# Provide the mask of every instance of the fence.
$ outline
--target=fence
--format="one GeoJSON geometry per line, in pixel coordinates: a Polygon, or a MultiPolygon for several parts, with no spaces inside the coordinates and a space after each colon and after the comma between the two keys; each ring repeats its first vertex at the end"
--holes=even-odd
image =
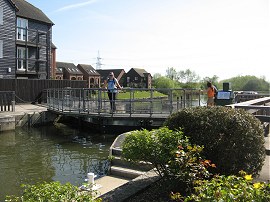
{"type": "Polygon", "coordinates": [[[54,88],[63,88],[67,87],[76,88],[83,88],[87,86],[86,81],[62,80],[50,80],[28,79],[0,79],[0,91],[14,91],[15,93],[15,99],[16,103],[20,103],[27,102],[31,103],[34,102],[39,102],[46,101],[46,92],[44,95],[45,89],[54,88]]]}
{"type": "Polygon", "coordinates": [[[181,108],[196,106],[201,106],[200,90],[194,89],[141,89],[135,88],[133,89],[125,89],[118,93],[118,99],[111,101],[108,98],[106,89],[47,89],[47,105],[49,109],[65,113],[90,114],[123,113],[132,115],[133,114],[149,114],[150,116],[153,114],[169,114],[181,108]],[[116,112],[111,110],[111,104],[116,104],[116,112]]]}
{"type": "Polygon", "coordinates": [[[15,94],[14,92],[4,91],[0,91],[0,110],[1,112],[10,111],[15,111],[15,94]]]}

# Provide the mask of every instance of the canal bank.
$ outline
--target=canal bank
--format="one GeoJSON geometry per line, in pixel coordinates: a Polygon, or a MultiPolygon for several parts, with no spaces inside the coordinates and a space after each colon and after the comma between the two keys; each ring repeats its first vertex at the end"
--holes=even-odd
{"type": "Polygon", "coordinates": [[[3,131],[15,130],[16,127],[23,127],[25,126],[30,127],[40,125],[44,125],[52,123],[57,119],[58,115],[55,114],[48,111],[46,107],[36,105],[28,104],[17,104],[15,105],[15,109],[14,111],[2,112],[0,114],[0,132],[3,131]]]}

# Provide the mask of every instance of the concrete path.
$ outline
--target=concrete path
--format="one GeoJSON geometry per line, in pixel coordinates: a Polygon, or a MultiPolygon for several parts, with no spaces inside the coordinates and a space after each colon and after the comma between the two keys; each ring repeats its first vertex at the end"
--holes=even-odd
{"type": "Polygon", "coordinates": [[[15,111],[14,112],[10,111],[8,112],[0,112],[0,116],[11,115],[21,115],[25,113],[30,114],[36,112],[48,111],[46,107],[30,104],[16,104],[15,107],[15,111]]]}
{"type": "Polygon", "coordinates": [[[258,178],[254,179],[257,181],[261,181],[270,182],[270,139],[270,135],[267,137],[265,137],[265,143],[266,153],[267,153],[263,168],[262,169],[258,178]]]}
{"type": "Polygon", "coordinates": [[[98,185],[99,185],[103,186],[99,189],[98,190],[98,195],[103,195],[105,193],[112,191],[112,190],[117,188],[125,184],[131,180],[129,179],[121,178],[114,176],[105,176],[103,177],[98,179],[94,182],[98,185]]]}

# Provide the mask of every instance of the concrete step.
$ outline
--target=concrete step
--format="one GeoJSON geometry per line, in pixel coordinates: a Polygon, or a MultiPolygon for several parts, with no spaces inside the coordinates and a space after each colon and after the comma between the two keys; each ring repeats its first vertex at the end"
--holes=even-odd
{"type": "Polygon", "coordinates": [[[145,173],[146,172],[131,169],[127,168],[120,167],[116,166],[111,166],[110,171],[110,175],[112,175],[126,178],[131,179],[133,179],[145,173]]]}
{"type": "Polygon", "coordinates": [[[135,170],[144,171],[148,171],[152,169],[154,167],[149,163],[143,162],[137,163],[133,163],[125,160],[120,157],[113,157],[112,161],[111,159],[111,164],[112,166],[116,166],[120,167],[127,168],[135,170]]]}

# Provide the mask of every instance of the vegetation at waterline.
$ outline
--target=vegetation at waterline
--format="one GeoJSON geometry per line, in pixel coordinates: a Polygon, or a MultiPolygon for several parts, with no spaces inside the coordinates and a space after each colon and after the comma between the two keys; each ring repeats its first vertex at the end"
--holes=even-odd
{"type": "Polygon", "coordinates": [[[100,199],[94,199],[96,192],[82,191],[77,187],[69,183],[63,184],[59,182],[53,182],[48,183],[46,182],[45,182],[34,185],[22,185],[24,189],[23,194],[23,195],[19,197],[15,196],[7,196],[5,201],[8,202],[35,202],[39,201],[46,202],[73,202],[71,201],[78,202],[99,202],[102,200],[100,199]]]}

